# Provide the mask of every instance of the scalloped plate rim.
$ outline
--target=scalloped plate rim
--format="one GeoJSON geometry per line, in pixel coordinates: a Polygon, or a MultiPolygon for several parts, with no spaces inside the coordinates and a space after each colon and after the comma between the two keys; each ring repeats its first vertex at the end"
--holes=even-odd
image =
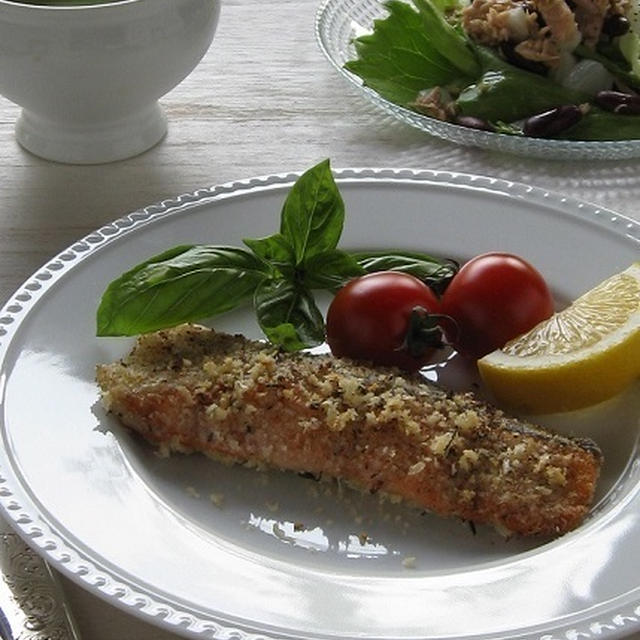
{"type": "MultiPolygon", "coordinates": [[[[204,616],[198,620],[193,611],[172,609],[170,604],[160,596],[138,591],[116,576],[107,574],[92,557],[62,538],[52,529],[33,503],[21,504],[19,498],[25,499],[23,487],[11,485],[18,480],[15,476],[7,478],[4,466],[6,451],[0,453],[0,510],[29,545],[60,571],[93,593],[127,612],[175,633],[196,637],[224,638],[239,637],[248,640],[281,637],[280,631],[272,634],[233,626],[233,622],[204,616]]],[[[159,202],[125,215],[87,235],[61,252],[40,269],[19,288],[0,311],[0,355],[2,364],[12,342],[14,333],[37,307],[40,299],[66,273],[102,247],[116,241],[128,231],[189,209],[239,195],[257,194],[266,189],[287,187],[299,176],[299,172],[288,172],[235,181],[202,189],[159,202]]],[[[377,168],[347,168],[333,170],[339,183],[376,184],[412,183],[501,193],[505,192],[511,197],[558,207],[567,215],[580,217],[623,235],[640,247],[640,223],[603,207],[566,197],[554,192],[503,179],[448,171],[377,168]]],[[[612,620],[635,617],[637,624],[627,630],[640,629],[640,598],[630,601],[628,597],[613,611],[607,611],[608,619],[604,622],[589,618],[556,630],[560,633],[588,632],[593,624],[605,625],[598,638],[617,637],[622,629],[612,620]],[[614,625],[613,634],[607,633],[606,625],[614,625]]],[[[3,406],[5,389],[4,369],[0,367],[2,400],[3,406]]]]}

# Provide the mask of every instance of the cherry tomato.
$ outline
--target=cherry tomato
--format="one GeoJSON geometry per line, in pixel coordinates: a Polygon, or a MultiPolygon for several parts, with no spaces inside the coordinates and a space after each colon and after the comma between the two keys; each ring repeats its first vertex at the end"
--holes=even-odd
{"type": "Polygon", "coordinates": [[[447,339],[461,354],[477,359],[503,346],[510,340],[524,333],[553,314],[553,299],[544,278],[533,266],[521,258],[512,254],[493,252],[477,256],[462,266],[445,291],[441,300],[442,313],[452,318],[453,322],[445,319],[442,323],[447,339]]]}
{"type": "Polygon", "coordinates": [[[385,271],[368,274],[350,281],[334,297],[327,314],[327,341],[334,356],[370,361],[376,364],[399,367],[406,370],[415,371],[425,364],[442,341],[441,330],[438,325],[439,316],[431,316],[439,312],[439,300],[427,285],[413,276],[400,272],[385,271]]]}

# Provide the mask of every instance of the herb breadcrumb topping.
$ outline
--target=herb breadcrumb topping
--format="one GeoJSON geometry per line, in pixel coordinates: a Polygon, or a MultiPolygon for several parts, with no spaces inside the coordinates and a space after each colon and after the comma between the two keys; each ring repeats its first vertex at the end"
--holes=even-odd
{"type": "Polygon", "coordinates": [[[450,393],[418,376],[330,357],[282,353],[267,345],[192,325],[183,326],[141,336],[131,354],[118,363],[99,366],[97,375],[105,407],[119,417],[124,424],[167,452],[199,452],[230,462],[308,473],[324,478],[338,478],[372,494],[378,492],[440,514],[493,525],[502,531],[524,534],[560,534],[578,525],[589,510],[602,457],[594,442],[563,437],[515,419],[465,393],[450,393]]]}

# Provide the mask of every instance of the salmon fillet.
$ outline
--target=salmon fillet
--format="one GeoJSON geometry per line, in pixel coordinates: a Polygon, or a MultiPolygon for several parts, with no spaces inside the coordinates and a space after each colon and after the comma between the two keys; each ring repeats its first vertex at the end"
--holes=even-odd
{"type": "Polygon", "coordinates": [[[361,490],[391,496],[438,514],[495,526],[500,532],[527,535],[560,535],[577,526],[589,511],[601,463],[601,453],[593,441],[563,437],[508,416],[467,393],[450,393],[416,375],[406,375],[394,369],[372,367],[327,355],[287,354],[261,343],[194,325],[184,325],[141,336],[130,354],[117,363],[98,365],[97,376],[104,406],[126,426],[165,452],[200,452],[225,461],[311,474],[321,478],[338,478],[361,490]]]}

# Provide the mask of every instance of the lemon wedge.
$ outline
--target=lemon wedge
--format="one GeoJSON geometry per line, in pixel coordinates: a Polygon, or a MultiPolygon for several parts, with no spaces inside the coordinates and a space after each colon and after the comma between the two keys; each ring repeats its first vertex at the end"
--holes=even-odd
{"type": "Polygon", "coordinates": [[[583,295],[567,308],[555,314],[526,333],[479,360],[478,365],[481,377],[498,402],[518,411],[531,414],[552,413],[577,409],[595,404],[615,396],[640,376],[640,261],[627,269],[611,277],[583,295]]]}

